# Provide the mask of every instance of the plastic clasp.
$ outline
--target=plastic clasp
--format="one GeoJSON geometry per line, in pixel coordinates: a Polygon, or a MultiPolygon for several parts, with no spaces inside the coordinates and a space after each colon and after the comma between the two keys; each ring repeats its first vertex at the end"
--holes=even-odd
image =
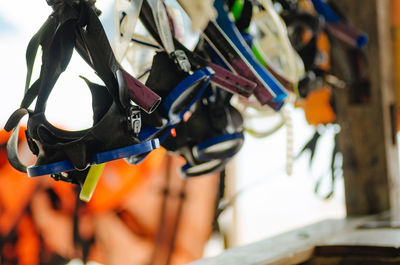
{"type": "Polygon", "coordinates": [[[127,120],[128,124],[128,129],[134,133],[135,134],[139,134],[141,129],[141,112],[138,106],[131,106],[128,111],[127,120]]]}
{"type": "Polygon", "coordinates": [[[182,71],[187,72],[189,72],[191,68],[191,65],[184,51],[182,50],[174,50],[170,55],[174,61],[182,71]]]}

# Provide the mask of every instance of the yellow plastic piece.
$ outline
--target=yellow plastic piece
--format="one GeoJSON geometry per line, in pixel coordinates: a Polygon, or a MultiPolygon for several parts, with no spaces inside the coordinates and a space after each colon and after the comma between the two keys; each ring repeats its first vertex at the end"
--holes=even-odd
{"type": "Polygon", "coordinates": [[[89,202],[92,196],[97,184],[105,166],[105,163],[101,163],[103,164],[95,165],[91,166],[85,181],[83,185],[79,196],[82,201],[89,202]]]}

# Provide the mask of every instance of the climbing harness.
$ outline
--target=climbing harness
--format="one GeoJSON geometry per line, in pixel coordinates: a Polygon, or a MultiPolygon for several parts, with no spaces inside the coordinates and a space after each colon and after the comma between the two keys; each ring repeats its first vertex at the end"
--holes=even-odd
{"type": "Polygon", "coordinates": [[[222,90],[213,91],[211,87],[206,93],[206,96],[199,102],[197,108],[190,116],[186,122],[179,124],[176,128],[176,137],[170,136],[164,143],[165,148],[182,156],[186,159],[187,164],[181,168],[182,175],[188,177],[195,176],[218,172],[222,170],[226,164],[240,149],[244,141],[243,128],[243,121],[240,112],[225,102],[229,102],[231,95],[222,90]]]}
{"type": "Polygon", "coordinates": [[[50,174],[53,178],[82,185],[91,166],[98,166],[108,161],[149,152],[159,146],[158,138],[140,141],[137,136],[140,131],[141,117],[142,112],[152,113],[159,104],[161,99],[157,94],[131,76],[116,62],[93,4],[86,1],[54,1],[50,3],[54,11],[39,31],[31,40],[27,49],[27,58],[28,72],[24,98],[19,109],[12,114],[5,127],[6,132],[14,129],[7,146],[7,151],[10,162],[16,169],[25,172],[31,177],[50,174]],[[105,86],[94,84],[84,78],[92,94],[93,120],[93,127],[89,129],[80,131],[67,131],[57,128],[49,123],[45,116],[46,103],[53,87],[61,73],[66,69],[74,49],[75,48],[81,56],[97,73],[104,82],[105,86]],[[38,157],[35,165],[27,167],[19,160],[17,151],[18,125],[23,116],[29,115],[26,135],[30,149],[38,157]],[[43,49],[41,76],[29,87],[33,64],[39,44],[43,49]],[[37,98],[34,110],[28,109],[32,102],[37,98]]]}

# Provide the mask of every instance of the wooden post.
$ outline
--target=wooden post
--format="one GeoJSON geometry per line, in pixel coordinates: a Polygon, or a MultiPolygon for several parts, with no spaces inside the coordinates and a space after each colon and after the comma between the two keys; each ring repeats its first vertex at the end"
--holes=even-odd
{"type": "Polygon", "coordinates": [[[396,216],[399,205],[399,167],[397,150],[395,117],[396,109],[396,101],[394,81],[392,41],[390,27],[390,0],[334,0],[333,2],[342,10],[349,22],[366,33],[368,37],[367,47],[369,58],[369,75],[371,83],[370,93],[371,99],[369,103],[357,103],[351,102],[348,90],[337,91],[337,100],[338,121],[341,127],[341,132],[339,136],[339,148],[343,155],[343,169],[347,212],[348,216],[378,213],[391,208],[396,216]]]}
{"type": "MultiPolygon", "coordinates": [[[[400,116],[400,92],[399,94],[400,88],[400,0],[391,0],[391,12],[392,32],[393,42],[394,56],[393,56],[395,68],[396,93],[391,97],[396,96],[397,100],[397,121],[399,120],[400,116]]],[[[391,195],[392,201],[392,206],[393,210],[392,211],[396,221],[400,221],[400,191],[398,187],[400,186],[398,177],[393,179],[395,189],[392,189],[391,195]]],[[[397,129],[398,131],[399,125],[397,122],[397,129]]]]}

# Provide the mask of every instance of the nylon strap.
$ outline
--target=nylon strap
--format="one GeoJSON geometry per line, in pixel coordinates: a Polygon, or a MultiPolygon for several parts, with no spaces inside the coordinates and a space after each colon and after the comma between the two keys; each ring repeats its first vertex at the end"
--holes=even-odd
{"type": "Polygon", "coordinates": [[[9,120],[6,124],[5,129],[7,131],[11,131],[9,130],[14,129],[7,143],[6,149],[7,153],[7,156],[10,163],[14,168],[22,172],[27,172],[27,167],[23,164],[19,158],[18,153],[18,144],[19,128],[19,124],[20,120],[29,112],[25,109],[21,108],[14,112],[9,120]]]}
{"type": "MultiPolygon", "coordinates": [[[[192,68],[196,69],[200,69],[207,66],[211,67],[216,73],[213,77],[211,81],[219,86],[224,89],[233,93],[237,93],[243,96],[248,97],[252,94],[257,84],[245,78],[235,74],[223,68],[209,62],[196,53],[193,52],[188,49],[181,43],[177,39],[173,37],[174,46],[178,50],[182,50],[186,55],[190,63],[192,68]]],[[[162,44],[161,38],[157,32],[156,24],[152,13],[149,5],[144,1],[140,14],[140,18],[143,24],[146,28],[152,37],[160,44],[162,44]]]]}
{"type": "MultiPolygon", "coordinates": [[[[14,129],[7,144],[7,152],[10,164],[22,172],[26,172],[26,167],[19,159],[17,146],[19,122],[26,114],[31,113],[27,109],[36,97],[37,100],[34,113],[44,113],[50,93],[58,78],[68,65],[75,47],[86,62],[95,69],[102,79],[118,106],[130,104],[128,94],[131,99],[140,98],[148,105],[140,105],[146,111],[154,110],[154,106],[159,104],[161,99],[153,91],[125,73],[122,75],[125,79],[130,78],[127,86],[121,86],[117,80],[117,75],[122,69],[116,61],[103,28],[91,3],[80,0],[79,4],[68,1],[48,1],[49,4],[53,4],[54,13],[50,16],[28,44],[26,58],[28,68],[25,87],[25,94],[19,109],[12,114],[5,127],[6,132],[14,129]],[[29,87],[31,80],[34,63],[39,45],[43,51],[40,77],[29,87]]],[[[35,153],[34,145],[30,144],[31,139],[27,137],[31,150],[35,153]]]]}
{"type": "Polygon", "coordinates": [[[164,48],[167,52],[169,54],[171,54],[175,49],[171,31],[169,25],[169,21],[166,9],[161,0],[146,0],[151,8],[154,19],[158,33],[160,34],[160,38],[164,48]]]}

